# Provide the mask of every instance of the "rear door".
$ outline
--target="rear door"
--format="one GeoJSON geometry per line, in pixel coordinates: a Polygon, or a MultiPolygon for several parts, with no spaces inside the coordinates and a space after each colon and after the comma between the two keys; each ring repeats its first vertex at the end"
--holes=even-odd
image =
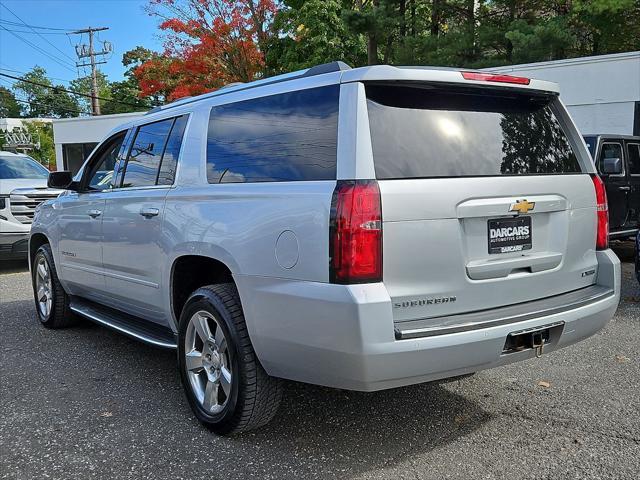
{"type": "Polygon", "coordinates": [[[131,148],[122,167],[118,169],[115,187],[107,196],[103,222],[103,260],[106,287],[110,297],[107,301],[116,307],[134,315],[159,323],[165,323],[166,319],[163,312],[164,301],[161,297],[161,286],[164,270],[164,240],[162,228],[165,198],[173,183],[187,116],[179,116],[140,126],[134,131],[131,148]]]}
{"type": "Polygon", "coordinates": [[[640,140],[631,140],[626,142],[627,148],[627,165],[629,188],[629,206],[628,225],[633,228],[638,228],[640,221],[640,140]]]}
{"type": "Polygon", "coordinates": [[[605,184],[607,195],[609,211],[609,220],[611,230],[620,229],[624,227],[627,220],[629,203],[629,185],[627,179],[623,141],[616,139],[604,139],[601,143],[600,149],[597,161],[597,167],[605,184]],[[620,174],[604,174],[603,164],[606,158],[620,158],[623,170],[620,174]]]}
{"type": "Polygon", "coordinates": [[[564,111],[555,95],[479,87],[458,87],[423,84],[401,85],[368,84],[366,88],[374,164],[382,196],[384,269],[383,280],[392,298],[395,322],[434,317],[434,327],[448,315],[497,307],[552,296],[594,283],[597,263],[595,256],[596,218],[593,180],[585,171],[590,162],[584,147],[579,159],[572,144],[579,139],[576,131],[570,141],[563,125],[564,111]]]}

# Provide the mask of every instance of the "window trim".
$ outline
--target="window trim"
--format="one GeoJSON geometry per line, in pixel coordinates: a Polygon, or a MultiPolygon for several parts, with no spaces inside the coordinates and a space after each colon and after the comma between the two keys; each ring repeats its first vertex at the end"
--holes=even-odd
{"type": "MultiPolygon", "coordinates": [[[[629,148],[632,144],[638,147],[639,159],[640,161],[640,142],[630,141],[625,142],[627,146],[627,150],[626,154],[628,155],[626,160],[629,161],[629,156],[630,158],[629,152],[630,152],[629,148]]],[[[630,167],[629,170],[629,176],[634,177],[640,177],[640,173],[632,173],[630,167]]]]}
{"type": "Polygon", "coordinates": [[[143,189],[171,188],[176,185],[178,169],[180,162],[187,130],[188,129],[191,112],[185,112],[180,114],[166,117],[142,124],[135,125],[131,127],[132,133],[132,137],[127,149],[124,164],[121,175],[119,177],[119,186],[112,188],[112,191],[118,191],[125,190],[129,191],[143,189]],[[158,123],[163,122],[171,119],[172,122],[165,140],[155,176],[155,183],[152,185],[142,185],[131,187],[123,187],[124,180],[129,162],[131,152],[141,128],[158,123]],[[176,173],[171,184],[158,185],[158,180],[168,142],[172,133],[178,118],[186,116],[185,126],[181,140],[180,147],[180,151],[176,163],[176,173]]]}
{"type": "Polygon", "coordinates": [[[607,175],[608,178],[625,178],[627,170],[626,165],[626,160],[624,148],[624,143],[622,140],[618,141],[612,140],[603,140],[600,146],[598,156],[597,170],[601,174],[607,175]],[[622,174],[604,174],[601,169],[601,160],[605,159],[602,157],[604,148],[607,144],[615,145],[619,145],[622,156],[621,158],[622,168],[622,174]]]}

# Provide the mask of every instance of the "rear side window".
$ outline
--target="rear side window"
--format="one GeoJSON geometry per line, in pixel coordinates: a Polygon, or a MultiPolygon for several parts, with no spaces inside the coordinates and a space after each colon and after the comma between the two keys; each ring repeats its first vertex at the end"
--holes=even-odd
{"type": "Polygon", "coordinates": [[[629,173],[632,175],[640,175],[640,144],[636,144],[630,143],[628,146],[628,163],[629,173]]]}
{"type": "Polygon", "coordinates": [[[606,142],[608,143],[603,143],[601,151],[599,165],[598,164],[598,170],[603,173],[604,159],[611,159],[616,158],[621,160],[619,161],[623,161],[623,155],[622,144],[616,143],[606,142]]]}
{"type": "Polygon", "coordinates": [[[565,133],[550,105],[555,96],[498,89],[425,85],[415,86],[396,86],[369,84],[366,88],[371,137],[376,175],[378,179],[550,174],[581,173],[581,167],[565,133]]]}
{"type": "Polygon", "coordinates": [[[214,107],[211,111],[208,130],[207,155],[207,178],[210,183],[270,182],[312,180],[336,180],[337,134],[339,86],[333,85],[265,97],[214,107]]]}
{"type": "Polygon", "coordinates": [[[186,116],[181,116],[160,121],[141,126],[137,130],[133,143],[126,162],[122,188],[173,184],[177,159],[179,153],[186,122],[186,116]]]}

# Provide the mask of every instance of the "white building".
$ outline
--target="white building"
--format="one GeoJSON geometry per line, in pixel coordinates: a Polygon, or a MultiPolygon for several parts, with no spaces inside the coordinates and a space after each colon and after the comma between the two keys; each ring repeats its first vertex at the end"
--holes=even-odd
{"type": "Polygon", "coordinates": [[[119,125],[136,119],[142,116],[144,112],[130,113],[73,118],[53,119],[53,132],[55,147],[57,170],[71,170],[74,174],[78,171],[89,154],[98,143],[105,138],[110,131],[119,125]]]}
{"type": "Polygon", "coordinates": [[[640,51],[535,63],[485,69],[489,71],[552,81],[560,85],[561,97],[582,134],[615,134],[640,135],[640,51]]]}

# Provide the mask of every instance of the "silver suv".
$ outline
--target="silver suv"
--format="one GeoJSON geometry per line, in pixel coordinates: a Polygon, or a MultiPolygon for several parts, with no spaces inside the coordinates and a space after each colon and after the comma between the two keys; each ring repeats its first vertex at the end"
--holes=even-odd
{"type": "Polygon", "coordinates": [[[158,347],[177,349],[179,368],[187,398],[197,418],[218,433],[238,432],[265,425],[275,413],[281,396],[281,378],[345,389],[372,391],[463,375],[544,354],[594,335],[614,315],[620,296],[620,262],[608,247],[606,194],[583,141],[558,97],[558,85],[524,78],[448,69],[377,66],[353,69],[334,63],[178,101],[120,128],[100,144],[73,179],[68,172],[52,173],[48,184],[68,190],[37,210],[29,246],[37,313],[43,325],[57,329],[82,316],[158,347]]]}

